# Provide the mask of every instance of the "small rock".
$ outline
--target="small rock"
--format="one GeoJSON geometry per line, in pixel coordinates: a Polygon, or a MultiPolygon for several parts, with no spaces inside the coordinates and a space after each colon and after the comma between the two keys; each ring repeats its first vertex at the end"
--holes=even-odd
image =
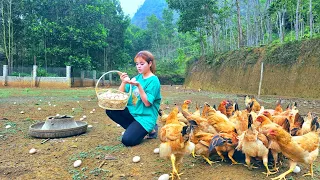
{"type": "Polygon", "coordinates": [[[11,125],[8,125],[5,127],[6,129],[11,128],[11,125]]]}
{"type": "Polygon", "coordinates": [[[117,124],[117,127],[120,127],[122,125],[117,124]]]}
{"type": "Polygon", "coordinates": [[[84,120],[87,116],[85,115],[83,115],[84,120]]]}
{"type": "Polygon", "coordinates": [[[138,156],[134,156],[132,160],[132,161],[136,163],[140,161],[142,159],[138,156]]]}
{"type": "Polygon", "coordinates": [[[56,116],[60,116],[60,114],[56,114],[56,116]]]}
{"type": "Polygon", "coordinates": [[[294,173],[298,173],[302,170],[301,169],[300,167],[296,165],[296,166],[293,171],[294,173]]]}
{"type": "Polygon", "coordinates": [[[154,151],[155,154],[158,154],[160,150],[159,148],[155,148],[154,151]]]}
{"type": "Polygon", "coordinates": [[[12,103],[15,105],[16,103],[17,102],[12,103]]]}
{"type": "Polygon", "coordinates": [[[91,110],[94,112],[95,110],[96,109],[91,110]]]}
{"type": "Polygon", "coordinates": [[[93,114],[93,111],[90,111],[90,114],[93,114]]]}
{"type": "Polygon", "coordinates": [[[81,121],[83,121],[85,119],[81,117],[80,120],[81,121]]]}
{"type": "Polygon", "coordinates": [[[106,154],[104,158],[106,160],[116,160],[117,158],[109,154],[106,154]]]}
{"type": "Polygon", "coordinates": [[[76,160],[73,165],[75,167],[79,167],[81,165],[82,161],[80,160],[76,160]]]}
{"type": "Polygon", "coordinates": [[[40,111],[41,109],[39,106],[38,110],[40,111]]]}
{"type": "Polygon", "coordinates": [[[92,128],[93,126],[92,125],[88,125],[88,128],[92,128]]]}
{"type": "Polygon", "coordinates": [[[123,136],[125,132],[124,130],[121,134],[123,136]]]}
{"type": "Polygon", "coordinates": [[[21,111],[20,114],[24,114],[24,111],[21,111]]]}
{"type": "Polygon", "coordinates": [[[72,108],[72,111],[76,110],[74,109],[76,108],[72,108]]]}
{"type": "Polygon", "coordinates": [[[121,174],[118,176],[122,177],[125,177],[125,174],[121,174]]]}
{"type": "Polygon", "coordinates": [[[37,152],[38,151],[34,148],[33,148],[29,150],[29,154],[33,154],[37,152]]]}
{"type": "Polygon", "coordinates": [[[161,175],[158,179],[159,180],[169,180],[170,177],[169,174],[165,174],[161,175]]]}
{"type": "Polygon", "coordinates": [[[53,107],[56,107],[56,105],[53,105],[53,107]]]}

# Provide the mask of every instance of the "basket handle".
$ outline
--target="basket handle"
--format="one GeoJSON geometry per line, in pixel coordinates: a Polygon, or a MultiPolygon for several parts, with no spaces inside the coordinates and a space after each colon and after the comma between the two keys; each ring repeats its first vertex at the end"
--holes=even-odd
{"type": "MultiPolygon", "coordinates": [[[[102,75],[101,76],[98,80],[95,87],[96,95],[98,96],[97,90],[98,86],[99,83],[102,78],[107,74],[114,72],[121,73],[120,71],[116,70],[113,70],[109,71],[105,73],[102,75]]],[[[132,85],[130,84],[129,94],[131,95],[132,91],[132,85]]]]}

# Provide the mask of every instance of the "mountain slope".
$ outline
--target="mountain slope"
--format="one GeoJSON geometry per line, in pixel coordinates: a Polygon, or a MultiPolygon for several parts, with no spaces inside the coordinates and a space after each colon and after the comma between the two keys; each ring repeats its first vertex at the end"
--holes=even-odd
{"type": "Polygon", "coordinates": [[[148,17],[154,14],[158,19],[162,20],[162,13],[164,9],[168,8],[168,5],[166,1],[164,0],[145,0],[144,4],[140,7],[134,15],[131,21],[131,23],[141,28],[145,29],[147,25],[147,17],[148,17]]]}

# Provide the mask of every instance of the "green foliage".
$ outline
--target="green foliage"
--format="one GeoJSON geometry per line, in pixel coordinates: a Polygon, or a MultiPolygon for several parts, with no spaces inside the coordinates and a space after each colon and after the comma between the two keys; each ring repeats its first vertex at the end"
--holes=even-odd
{"type": "Polygon", "coordinates": [[[43,68],[37,68],[37,76],[40,77],[58,77],[58,75],[57,74],[49,73],[43,68]]]}
{"type": "Polygon", "coordinates": [[[95,168],[89,172],[91,174],[95,176],[98,176],[102,173],[106,173],[111,171],[99,168],[95,168]]]}
{"type": "Polygon", "coordinates": [[[31,77],[31,74],[27,73],[13,72],[9,75],[12,76],[25,77],[31,77]]]}
{"type": "Polygon", "coordinates": [[[109,152],[109,153],[122,150],[125,146],[122,144],[117,144],[119,145],[111,146],[103,146],[99,145],[94,149],[99,150],[103,150],[109,152]]]}
{"type": "Polygon", "coordinates": [[[264,59],[264,62],[268,64],[276,65],[277,64],[279,65],[290,66],[297,62],[300,50],[300,41],[296,41],[294,42],[289,42],[282,45],[281,44],[268,46],[266,50],[266,55],[264,59]]]}

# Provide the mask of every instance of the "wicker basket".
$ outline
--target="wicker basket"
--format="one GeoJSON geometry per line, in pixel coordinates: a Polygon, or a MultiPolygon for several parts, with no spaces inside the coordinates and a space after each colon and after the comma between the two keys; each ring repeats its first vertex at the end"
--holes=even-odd
{"type": "Polygon", "coordinates": [[[109,71],[103,74],[98,80],[95,87],[96,93],[98,100],[98,104],[100,108],[111,110],[124,110],[127,105],[129,98],[131,94],[132,88],[130,84],[130,88],[129,93],[123,92],[115,89],[109,88],[98,88],[99,83],[102,78],[107,74],[117,72],[115,73],[120,73],[122,72],[115,70],[111,70],[113,71],[109,71]]]}

